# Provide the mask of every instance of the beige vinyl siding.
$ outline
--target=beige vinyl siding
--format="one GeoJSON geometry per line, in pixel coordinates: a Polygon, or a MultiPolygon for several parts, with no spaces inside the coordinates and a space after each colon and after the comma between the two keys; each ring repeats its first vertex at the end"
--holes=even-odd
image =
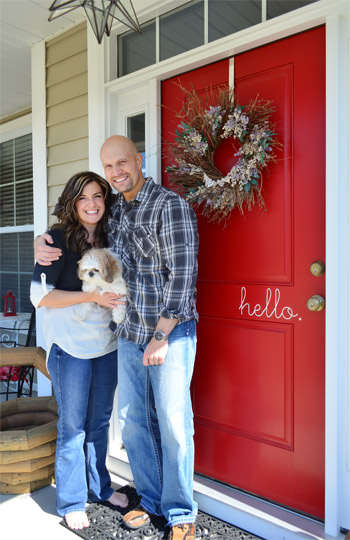
{"type": "Polygon", "coordinates": [[[53,223],[55,219],[51,214],[67,180],[75,173],[88,169],[88,98],[87,75],[87,45],[86,22],[75,27],[46,43],[46,95],[47,117],[47,156],[49,224],[53,223]]]}

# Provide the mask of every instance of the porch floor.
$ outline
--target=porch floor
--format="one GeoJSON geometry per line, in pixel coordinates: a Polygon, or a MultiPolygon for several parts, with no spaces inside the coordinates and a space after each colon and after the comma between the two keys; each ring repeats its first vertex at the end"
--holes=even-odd
{"type": "MultiPolygon", "coordinates": [[[[4,540],[48,540],[78,540],[79,536],[60,524],[62,518],[57,515],[55,507],[56,491],[55,486],[52,485],[41,489],[31,494],[15,495],[8,495],[0,494],[0,521],[1,535],[4,540]]],[[[243,540],[261,540],[260,538],[236,528],[200,512],[197,523],[197,539],[204,540],[213,537],[217,540],[228,540],[232,539],[243,540]]],[[[98,521],[101,516],[100,522],[108,520],[109,524],[114,520],[118,530],[119,512],[93,503],[88,511],[91,521],[98,521]]],[[[136,538],[140,540],[141,536],[131,531],[125,531],[121,528],[118,533],[111,536],[101,528],[99,536],[95,531],[91,537],[86,528],[86,535],[82,534],[82,538],[106,539],[114,537],[123,540],[136,538]]],[[[159,518],[152,523],[153,527],[148,527],[144,539],[160,540],[168,538],[165,525],[159,518]]],[[[132,487],[127,486],[122,490],[127,492],[133,506],[137,496],[132,487]]],[[[115,490],[122,486],[114,485],[115,490]]]]}

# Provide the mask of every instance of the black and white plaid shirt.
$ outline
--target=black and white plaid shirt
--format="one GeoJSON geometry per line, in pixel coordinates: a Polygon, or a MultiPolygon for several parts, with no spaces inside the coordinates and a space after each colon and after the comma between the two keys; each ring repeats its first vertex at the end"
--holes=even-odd
{"type": "Polygon", "coordinates": [[[185,200],[175,193],[155,183],[148,177],[135,199],[128,203],[122,194],[116,195],[112,205],[108,228],[109,247],[122,259],[123,275],[128,287],[126,319],[119,326],[112,322],[110,328],[118,335],[139,344],[147,344],[151,338],[160,316],[168,319],[175,318],[181,322],[199,318],[195,307],[196,295],[198,236],[195,213],[185,200]]]}

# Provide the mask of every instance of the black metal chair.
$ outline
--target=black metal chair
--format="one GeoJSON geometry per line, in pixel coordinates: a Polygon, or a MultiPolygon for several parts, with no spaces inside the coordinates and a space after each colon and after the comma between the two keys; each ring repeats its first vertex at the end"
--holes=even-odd
{"type": "MultiPolygon", "coordinates": [[[[34,366],[7,366],[2,368],[1,369],[1,382],[6,385],[6,390],[0,392],[0,395],[6,395],[6,400],[8,400],[10,394],[16,394],[16,398],[23,397],[32,397],[34,374],[34,366]],[[17,388],[13,390],[11,388],[11,383],[17,383],[17,388]]],[[[31,314],[27,336],[24,346],[27,347],[32,347],[36,346],[36,314],[34,308],[31,314]]],[[[7,347],[17,347],[22,346],[16,342],[18,341],[5,339],[7,340],[0,340],[0,343],[7,347]]]]}

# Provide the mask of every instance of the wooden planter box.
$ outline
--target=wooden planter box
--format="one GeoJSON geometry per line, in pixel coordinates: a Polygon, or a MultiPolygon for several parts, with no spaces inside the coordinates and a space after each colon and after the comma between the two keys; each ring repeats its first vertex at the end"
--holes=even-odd
{"type": "MultiPolygon", "coordinates": [[[[57,405],[55,397],[32,397],[30,398],[21,398],[0,403],[0,492],[8,494],[21,493],[28,493],[52,483],[54,476],[54,468],[57,431],[57,405]]],[[[11,350],[11,358],[1,358],[1,365],[7,362],[11,365],[17,365],[15,351],[11,350]]],[[[40,348],[32,348],[35,360],[41,359],[42,355],[40,348]]],[[[32,363],[33,358],[26,357],[22,354],[18,360],[20,362],[32,363]]],[[[45,364],[38,366],[47,375],[45,364]]],[[[31,351],[27,348],[26,355],[31,351]]]]}

